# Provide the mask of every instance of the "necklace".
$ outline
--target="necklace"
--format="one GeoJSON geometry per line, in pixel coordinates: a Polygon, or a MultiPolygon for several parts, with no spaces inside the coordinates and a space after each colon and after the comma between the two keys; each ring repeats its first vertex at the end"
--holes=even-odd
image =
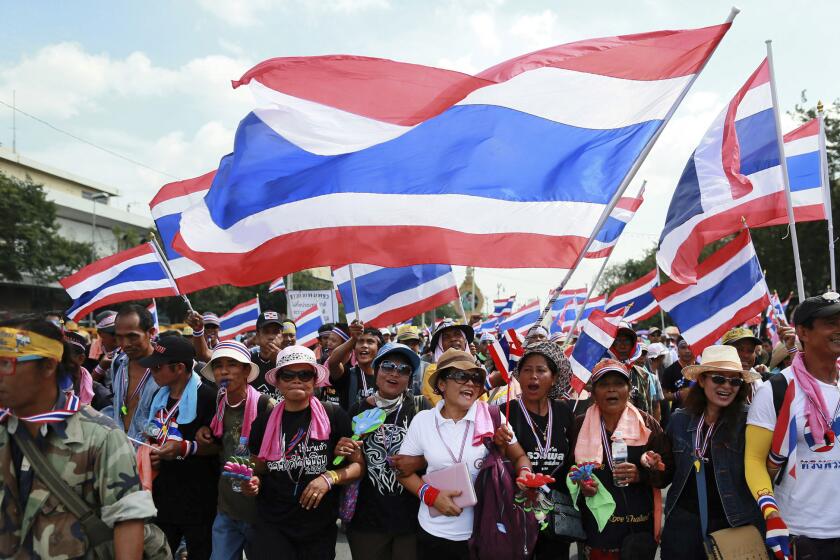
{"type": "Polygon", "coordinates": [[[122,391],[123,403],[120,408],[121,415],[124,416],[128,415],[128,403],[132,401],[141,393],[151,374],[151,370],[147,368],[131,395],[126,400],[126,396],[129,382],[129,367],[127,364],[125,374],[122,386],[122,391]]]}
{"type": "Polygon", "coordinates": [[[470,420],[465,421],[465,426],[459,454],[457,460],[453,452],[448,445],[441,432],[438,419],[436,414],[435,419],[435,426],[441,442],[443,444],[454,463],[461,463],[462,461],[466,440],[470,425],[470,420]]]}
{"type": "MultiPolygon", "coordinates": [[[[826,416],[819,404],[812,399],[806,392],[805,394],[825,424],[826,428],[824,436],[827,444],[832,445],[835,439],[835,434],[833,430],[833,420],[838,417],[838,412],[840,412],[840,395],[838,395],[838,402],[830,419],[826,417],[826,416]]],[[[840,386],[834,385],[840,394],[840,386]]]]}
{"type": "Polygon", "coordinates": [[[305,461],[306,463],[305,453],[308,448],[311,424],[311,416],[310,421],[306,428],[305,432],[299,431],[292,439],[288,446],[285,444],[285,435],[282,431],[282,418],[279,430],[282,435],[281,446],[284,450],[283,455],[283,462],[286,463],[286,474],[291,482],[294,483],[293,496],[297,497],[302,477],[305,470],[305,461]],[[301,465],[296,478],[291,475],[292,467],[289,463],[290,455],[298,447],[301,465]]]}

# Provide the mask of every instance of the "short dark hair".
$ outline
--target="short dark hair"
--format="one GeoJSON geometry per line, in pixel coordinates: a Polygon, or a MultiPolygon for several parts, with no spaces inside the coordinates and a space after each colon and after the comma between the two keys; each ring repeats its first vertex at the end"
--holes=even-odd
{"type": "Polygon", "coordinates": [[[373,336],[377,339],[379,348],[384,344],[384,340],[382,334],[377,328],[368,327],[363,330],[363,334],[373,336]]]}
{"type": "Polygon", "coordinates": [[[117,313],[116,320],[117,320],[121,317],[136,314],[139,320],[139,325],[142,330],[148,331],[154,328],[154,321],[152,316],[146,307],[133,303],[122,305],[117,313]]]}

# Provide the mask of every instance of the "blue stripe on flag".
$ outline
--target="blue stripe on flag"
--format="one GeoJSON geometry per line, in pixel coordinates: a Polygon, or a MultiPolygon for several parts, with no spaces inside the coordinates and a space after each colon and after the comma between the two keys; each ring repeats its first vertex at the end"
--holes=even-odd
{"type": "Polygon", "coordinates": [[[798,191],[811,189],[821,187],[820,170],[820,160],[818,151],[801,154],[787,158],[787,164],[791,191],[798,191]]]}
{"type": "MultiPolygon", "coordinates": [[[[378,304],[394,294],[400,293],[451,273],[451,265],[419,265],[395,268],[382,268],[366,274],[356,275],[356,285],[359,304],[362,309],[378,304]]],[[[355,313],[355,308],[352,295],[351,281],[339,283],[338,287],[347,313],[355,313]]]]}
{"type": "Polygon", "coordinates": [[[749,175],[779,165],[780,161],[777,139],[775,117],[772,109],[768,109],[734,122],[740,147],[740,157],[741,161],[740,174],[749,175]]]}
{"type": "MultiPolygon", "coordinates": [[[[159,262],[152,262],[135,265],[128,268],[119,273],[116,277],[100,285],[96,286],[95,290],[86,292],[74,301],[73,305],[67,312],[68,316],[76,309],[83,307],[105,289],[123,284],[146,281],[155,281],[166,280],[167,277],[159,262]]],[[[126,289],[120,291],[130,291],[131,287],[126,287],[126,289]]]]}

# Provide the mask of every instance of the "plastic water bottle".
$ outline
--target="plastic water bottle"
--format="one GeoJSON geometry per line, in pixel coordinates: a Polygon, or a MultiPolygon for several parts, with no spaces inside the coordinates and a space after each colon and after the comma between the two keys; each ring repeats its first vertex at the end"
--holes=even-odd
{"type": "MultiPolygon", "coordinates": [[[[614,431],[612,438],[611,451],[614,466],[627,462],[627,445],[623,439],[621,431],[614,431]]],[[[624,487],[628,485],[627,480],[621,480],[621,481],[614,479],[615,486],[620,487],[624,487]]]]}

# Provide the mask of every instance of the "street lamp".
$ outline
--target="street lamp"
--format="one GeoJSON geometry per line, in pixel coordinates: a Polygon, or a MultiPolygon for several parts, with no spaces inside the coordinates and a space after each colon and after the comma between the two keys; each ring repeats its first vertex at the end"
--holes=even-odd
{"type": "Polygon", "coordinates": [[[90,196],[93,205],[92,214],[92,230],[91,257],[91,262],[96,261],[95,239],[96,217],[96,205],[97,201],[102,200],[106,200],[111,196],[106,193],[95,193],[90,196]]]}

